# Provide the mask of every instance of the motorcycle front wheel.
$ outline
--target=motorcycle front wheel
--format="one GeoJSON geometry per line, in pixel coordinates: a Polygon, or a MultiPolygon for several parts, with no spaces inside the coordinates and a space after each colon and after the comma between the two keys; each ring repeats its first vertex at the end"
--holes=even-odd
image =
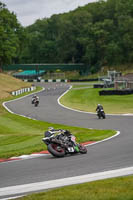
{"type": "Polygon", "coordinates": [[[48,146],[48,150],[53,156],[58,157],[64,157],[65,153],[64,147],[63,149],[59,144],[51,143],[53,144],[49,144],[48,146]]]}
{"type": "Polygon", "coordinates": [[[80,144],[79,144],[78,148],[79,146],[79,152],[82,154],[86,154],[87,153],[87,149],[84,145],[80,144]]]}

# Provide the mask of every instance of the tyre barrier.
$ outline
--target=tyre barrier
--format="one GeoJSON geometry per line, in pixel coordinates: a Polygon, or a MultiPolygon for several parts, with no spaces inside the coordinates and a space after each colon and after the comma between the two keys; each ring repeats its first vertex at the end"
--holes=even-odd
{"type": "Polygon", "coordinates": [[[89,82],[94,81],[98,81],[98,78],[94,78],[96,79],[93,78],[91,79],[71,79],[68,81],[73,82],[84,82],[89,81],[87,82],[91,81],[89,82]]]}
{"type": "Polygon", "coordinates": [[[93,88],[104,88],[104,84],[95,84],[94,83],[93,88]]]}
{"type": "Polygon", "coordinates": [[[41,80],[35,79],[25,79],[22,81],[27,82],[68,82],[68,80],[66,79],[45,79],[47,80],[43,79],[39,79],[41,80]]]}
{"type": "Polygon", "coordinates": [[[37,87],[33,86],[28,88],[23,88],[19,90],[15,91],[13,91],[10,93],[14,96],[16,96],[22,94],[26,92],[34,91],[36,88],[37,87]]]}
{"type": "Polygon", "coordinates": [[[102,95],[126,95],[133,94],[133,89],[127,89],[125,90],[103,90],[99,91],[99,92],[100,97],[102,95]]]}
{"type": "Polygon", "coordinates": [[[114,86],[114,84],[107,84],[109,85],[101,84],[94,84],[93,88],[113,88],[114,86]]]}

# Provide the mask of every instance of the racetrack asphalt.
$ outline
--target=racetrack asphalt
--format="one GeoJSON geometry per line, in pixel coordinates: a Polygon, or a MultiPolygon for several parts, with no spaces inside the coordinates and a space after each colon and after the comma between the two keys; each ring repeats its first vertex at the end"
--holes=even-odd
{"type": "MultiPolygon", "coordinates": [[[[6,103],[6,106],[12,111],[18,114],[24,115],[35,119],[54,123],[80,127],[100,129],[112,129],[120,131],[120,135],[108,141],[91,146],[88,146],[88,153],[84,155],[67,156],[67,157],[59,159],[55,158],[50,155],[42,156],[32,159],[11,162],[5,163],[0,163],[0,188],[19,185],[27,184],[31,183],[48,181],[52,180],[65,178],[78,176],[95,173],[124,168],[133,166],[133,116],[107,115],[107,118],[104,120],[98,120],[96,114],[91,114],[85,113],[69,110],[65,108],[60,106],[57,101],[60,95],[62,95],[69,87],[69,85],[64,83],[47,83],[37,83],[46,88],[44,91],[37,93],[40,98],[40,103],[38,107],[34,107],[31,103],[31,96],[28,96],[19,100],[14,101],[6,103]]],[[[43,132],[42,135],[43,138],[43,132]]]]}

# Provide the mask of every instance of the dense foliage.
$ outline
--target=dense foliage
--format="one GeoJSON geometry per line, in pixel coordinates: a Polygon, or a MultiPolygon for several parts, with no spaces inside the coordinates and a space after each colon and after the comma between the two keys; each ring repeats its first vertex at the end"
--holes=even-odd
{"type": "Polygon", "coordinates": [[[6,9],[4,4],[0,3],[0,65],[11,62],[18,63],[84,63],[91,68],[91,72],[95,72],[99,70],[104,66],[123,65],[133,63],[133,0],[99,0],[98,2],[90,3],[84,7],[80,7],[75,10],[68,13],[54,15],[50,18],[39,19],[33,24],[25,28],[21,27],[17,20],[15,15],[6,9]]]}
{"type": "Polygon", "coordinates": [[[49,19],[45,18],[41,20],[37,20],[34,24],[26,28],[28,36],[27,44],[23,50],[21,56],[20,62],[35,63],[85,63],[91,67],[91,71],[95,72],[105,65],[112,65],[132,63],[133,61],[133,0],[108,0],[106,1],[102,0],[94,3],[90,3],[84,7],[80,7],[74,11],[69,12],[64,14],[54,15],[49,19]]]}
{"type": "Polygon", "coordinates": [[[24,29],[23,28],[18,22],[15,14],[10,12],[3,3],[0,2],[0,68],[1,68],[3,64],[7,64],[12,62],[14,58],[18,60],[20,52],[22,47],[22,43],[21,41],[23,37],[24,33],[24,29]]]}

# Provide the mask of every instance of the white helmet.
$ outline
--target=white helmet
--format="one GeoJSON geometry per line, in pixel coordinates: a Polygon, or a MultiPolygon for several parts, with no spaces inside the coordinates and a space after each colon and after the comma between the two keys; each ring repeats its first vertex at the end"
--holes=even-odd
{"type": "Polygon", "coordinates": [[[53,127],[48,127],[48,131],[50,131],[54,129],[53,127]]]}

